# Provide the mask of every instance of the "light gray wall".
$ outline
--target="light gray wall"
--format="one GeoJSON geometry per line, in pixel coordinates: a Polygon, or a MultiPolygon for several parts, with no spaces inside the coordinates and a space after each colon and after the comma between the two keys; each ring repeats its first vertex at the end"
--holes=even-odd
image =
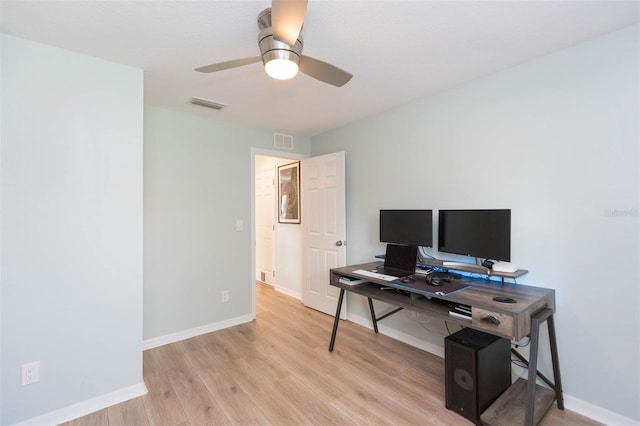
{"type": "MultiPolygon", "coordinates": [[[[174,112],[148,106],[145,110],[144,195],[144,339],[153,339],[250,315],[253,309],[252,290],[255,281],[251,263],[251,187],[252,148],[273,150],[273,130],[254,128],[203,117],[174,112]],[[224,290],[229,290],[230,301],[222,304],[220,294],[224,290]],[[236,220],[243,220],[244,231],[236,231],[236,220]]],[[[310,138],[294,135],[295,152],[305,154],[310,153],[310,138]]]]}
{"type": "Polygon", "coordinates": [[[8,36],[2,35],[2,68],[1,193],[2,197],[1,240],[2,413],[1,424],[12,424],[129,387],[142,384],[142,222],[143,72],[139,70],[8,36]],[[24,387],[20,385],[21,364],[40,360],[40,382],[24,387]]]}
{"type": "MultiPolygon", "coordinates": [[[[559,356],[564,386],[571,404],[586,403],[640,421],[639,268],[640,249],[639,224],[639,31],[637,25],[392,110],[311,139],[313,156],[344,149],[347,157],[347,230],[349,264],[369,260],[384,249],[378,242],[378,211],[382,208],[512,208],[512,259],[516,264],[531,271],[519,282],[556,289],[559,356]]],[[[442,341],[401,315],[385,321],[387,325],[431,342],[442,341]]],[[[349,309],[355,314],[368,318],[366,303],[356,297],[349,299],[349,309]]],[[[540,350],[546,373],[550,372],[547,346],[540,350]]]]}

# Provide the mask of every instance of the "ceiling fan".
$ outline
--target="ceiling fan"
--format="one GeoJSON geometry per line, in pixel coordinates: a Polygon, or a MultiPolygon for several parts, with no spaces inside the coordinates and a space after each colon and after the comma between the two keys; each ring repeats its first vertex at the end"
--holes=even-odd
{"type": "Polygon", "coordinates": [[[307,6],[307,0],[272,0],[272,7],[264,10],[258,15],[257,22],[259,30],[258,41],[260,56],[251,57],[222,62],[197,68],[194,70],[203,73],[210,73],[251,64],[262,60],[267,74],[273,78],[283,80],[293,78],[299,71],[316,79],[340,88],[352,78],[351,74],[335,66],[311,57],[302,55],[303,39],[300,33],[303,24],[307,6]]]}

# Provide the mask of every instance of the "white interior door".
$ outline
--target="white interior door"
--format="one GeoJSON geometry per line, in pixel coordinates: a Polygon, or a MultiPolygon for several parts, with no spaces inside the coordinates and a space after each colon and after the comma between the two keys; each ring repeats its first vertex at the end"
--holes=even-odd
{"type": "Polygon", "coordinates": [[[255,213],[256,245],[255,249],[256,255],[256,275],[255,279],[273,286],[275,265],[274,258],[275,246],[274,242],[275,226],[275,185],[274,181],[275,177],[275,159],[268,157],[256,156],[255,185],[255,198],[256,202],[255,213]]]}
{"type": "MultiPolygon", "coordinates": [[[[303,229],[303,303],[309,307],[334,316],[340,289],[329,285],[329,269],[346,265],[345,169],[345,156],[344,151],[330,154],[311,158],[301,161],[301,221],[303,229]]],[[[343,316],[347,310],[343,309],[343,316]]]]}

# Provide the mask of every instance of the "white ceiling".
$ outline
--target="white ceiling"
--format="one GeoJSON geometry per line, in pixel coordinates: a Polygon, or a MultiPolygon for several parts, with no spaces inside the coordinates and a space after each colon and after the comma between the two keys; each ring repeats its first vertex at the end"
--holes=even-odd
{"type": "Polygon", "coordinates": [[[292,133],[313,135],[515,65],[639,21],[639,1],[580,1],[574,0],[548,1],[452,1],[374,1],[310,0],[304,26],[304,54],[333,64],[354,74],[353,79],[340,89],[301,74],[289,81],[273,81],[264,72],[261,63],[211,74],[194,73],[193,68],[217,62],[258,55],[256,18],[259,12],[270,5],[270,1],[4,1],[0,2],[1,32],[144,69],[146,104],[292,133]],[[193,95],[229,105],[223,111],[216,111],[188,104],[193,95]]]}

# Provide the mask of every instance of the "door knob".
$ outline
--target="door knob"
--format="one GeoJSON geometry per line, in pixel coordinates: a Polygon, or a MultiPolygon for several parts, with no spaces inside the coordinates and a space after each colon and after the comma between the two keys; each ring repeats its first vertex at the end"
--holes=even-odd
{"type": "Polygon", "coordinates": [[[336,246],[341,246],[346,245],[346,242],[340,241],[340,240],[335,242],[336,246]]]}

